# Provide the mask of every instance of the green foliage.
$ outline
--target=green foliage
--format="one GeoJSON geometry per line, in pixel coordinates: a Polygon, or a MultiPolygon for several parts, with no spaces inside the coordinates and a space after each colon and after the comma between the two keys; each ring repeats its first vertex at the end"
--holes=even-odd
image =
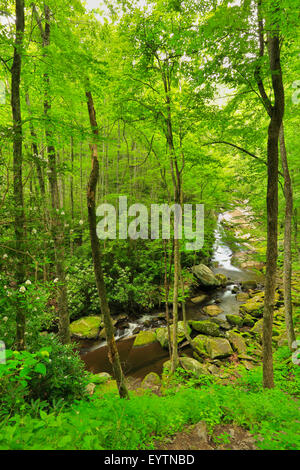
{"type": "Polygon", "coordinates": [[[56,310],[48,305],[49,299],[54,291],[55,283],[42,283],[38,282],[34,283],[28,280],[21,286],[17,289],[12,285],[6,276],[2,275],[0,277],[0,339],[4,341],[7,348],[13,347],[15,340],[15,322],[16,302],[21,306],[26,315],[26,342],[29,348],[36,349],[39,340],[39,336],[41,331],[52,327],[56,318],[56,310]]]}
{"type": "Polygon", "coordinates": [[[87,374],[84,370],[84,366],[78,355],[73,350],[72,345],[61,345],[56,338],[51,335],[51,338],[44,339],[45,346],[37,353],[31,353],[27,351],[6,351],[7,359],[6,364],[0,364],[0,414],[5,415],[11,415],[28,411],[30,403],[39,402],[44,402],[44,406],[50,407],[55,403],[62,400],[67,403],[86,396],[85,387],[88,382],[87,378],[87,374]]]}
{"type": "Polygon", "coordinates": [[[163,397],[150,394],[139,396],[132,395],[130,401],[124,401],[111,394],[106,394],[101,400],[96,399],[91,402],[80,402],[69,411],[58,414],[41,412],[40,418],[33,419],[27,415],[22,418],[18,415],[10,419],[9,423],[2,423],[0,449],[107,449],[120,450],[153,448],[153,441],[181,430],[184,425],[205,420],[211,433],[216,424],[233,422],[248,429],[258,437],[257,446],[263,449],[295,449],[300,444],[295,419],[298,413],[298,405],[278,389],[258,393],[246,391],[235,387],[211,384],[199,389],[182,387],[163,397]]]}

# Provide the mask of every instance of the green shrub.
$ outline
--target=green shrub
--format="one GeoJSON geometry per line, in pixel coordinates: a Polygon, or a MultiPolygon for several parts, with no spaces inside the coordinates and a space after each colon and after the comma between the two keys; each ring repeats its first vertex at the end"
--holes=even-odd
{"type": "Polygon", "coordinates": [[[72,345],[61,345],[55,337],[51,335],[51,338],[47,338],[46,345],[38,353],[31,353],[27,351],[20,351],[22,352],[7,350],[6,353],[7,359],[6,364],[0,364],[0,413],[3,415],[8,414],[10,415],[28,410],[29,404],[38,400],[47,403],[49,408],[60,399],[67,403],[86,396],[87,374],[84,369],[84,365],[77,353],[73,352],[72,345]],[[51,342],[51,347],[49,344],[49,339],[51,342]]]}

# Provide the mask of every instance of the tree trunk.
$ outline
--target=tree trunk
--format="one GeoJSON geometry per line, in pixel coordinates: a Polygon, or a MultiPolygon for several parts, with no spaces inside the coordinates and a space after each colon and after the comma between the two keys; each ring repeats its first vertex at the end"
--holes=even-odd
{"type": "MultiPolygon", "coordinates": [[[[38,155],[37,136],[33,125],[31,119],[29,123],[31,137],[32,139],[32,145],[31,143],[33,158],[36,168],[38,180],[39,181],[40,193],[43,199],[45,196],[45,185],[41,166],[39,160],[38,155]]],[[[30,101],[28,92],[27,91],[25,98],[27,107],[30,117],[32,117],[32,114],[30,105],[30,101]]]]}
{"type": "Polygon", "coordinates": [[[292,229],[293,201],[293,196],[292,185],[288,165],[284,134],[284,126],[282,122],[279,135],[281,159],[284,178],[285,213],[284,245],[284,276],[283,280],[284,286],[284,296],[285,320],[289,346],[292,351],[292,344],[296,339],[293,323],[293,321],[291,291],[292,261],[291,251],[292,229]]]}
{"type": "Polygon", "coordinates": [[[284,113],[284,92],[280,60],[280,48],[279,33],[274,30],[268,39],[270,68],[275,101],[268,130],[267,158],[268,166],[267,205],[267,243],[265,292],[263,322],[263,384],[265,388],[270,388],[274,387],[273,368],[272,341],[272,332],[276,282],[277,256],[278,194],[278,147],[279,133],[284,113]]]}
{"type": "MultiPolygon", "coordinates": [[[[105,329],[108,348],[108,354],[109,360],[112,366],[114,376],[117,382],[120,398],[130,398],[127,389],[114,336],[114,329],[107,300],[106,290],[102,268],[102,256],[96,230],[96,203],[95,199],[98,179],[99,177],[99,164],[96,144],[91,144],[92,160],[92,167],[88,184],[87,193],[88,218],[92,253],[94,268],[97,289],[100,301],[101,308],[105,329]]],[[[93,133],[98,137],[98,128],[92,95],[90,91],[86,91],[86,95],[90,122],[93,133]]]]}
{"type": "MultiPolygon", "coordinates": [[[[23,241],[25,237],[25,218],[23,192],[22,169],[23,158],[22,151],[22,125],[20,95],[20,87],[21,73],[23,40],[25,24],[24,15],[24,0],[16,0],[15,5],[16,23],[16,29],[13,62],[11,72],[11,103],[13,122],[13,179],[15,222],[14,220],[15,238],[15,247],[17,256],[16,265],[16,274],[17,288],[24,282],[25,278],[24,246],[23,241]]],[[[24,310],[17,301],[16,308],[16,347],[19,351],[25,349],[25,331],[26,319],[24,310]]]]}
{"type": "MultiPolygon", "coordinates": [[[[59,336],[62,343],[66,344],[70,343],[69,318],[67,291],[64,262],[64,232],[63,223],[59,215],[60,205],[56,164],[56,155],[55,148],[53,144],[53,135],[49,121],[49,113],[51,109],[51,105],[49,101],[49,77],[47,73],[44,76],[45,93],[44,102],[45,130],[47,145],[49,173],[49,180],[52,210],[51,219],[51,232],[54,243],[55,259],[56,275],[58,279],[57,290],[58,288],[58,295],[57,300],[58,304],[59,326],[59,336]]],[[[46,54],[46,49],[50,42],[50,10],[48,6],[45,6],[45,23],[44,34],[42,35],[43,41],[44,54],[46,54]]]]}

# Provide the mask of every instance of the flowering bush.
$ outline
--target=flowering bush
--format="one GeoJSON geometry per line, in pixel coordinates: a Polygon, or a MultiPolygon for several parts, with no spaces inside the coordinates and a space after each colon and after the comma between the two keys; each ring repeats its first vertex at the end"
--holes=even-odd
{"type": "Polygon", "coordinates": [[[52,288],[52,284],[33,283],[27,279],[24,284],[17,289],[15,286],[2,276],[0,276],[0,340],[5,342],[7,348],[13,347],[15,341],[16,323],[16,306],[21,307],[25,313],[26,319],[26,342],[31,348],[38,342],[41,331],[50,327],[54,322],[56,315],[55,310],[47,307],[50,292],[52,288]]]}

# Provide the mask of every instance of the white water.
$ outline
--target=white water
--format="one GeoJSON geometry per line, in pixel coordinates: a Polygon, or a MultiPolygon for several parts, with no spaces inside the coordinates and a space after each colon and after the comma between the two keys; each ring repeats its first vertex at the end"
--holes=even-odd
{"type": "Polygon", "coordinates": [[[227,213],[222,214],[219,214],[216,228],[214,232],[215,238],[215,242],[213,246],[213,253],[212,262],[217,262],[219,267],[231,271],[241,272],[241,270],[231,264],[231,258],[233,253],[229,247],[223,243],[222,238],[223,233],[222,220],[228,220],[226,217],[227,213]]]}

